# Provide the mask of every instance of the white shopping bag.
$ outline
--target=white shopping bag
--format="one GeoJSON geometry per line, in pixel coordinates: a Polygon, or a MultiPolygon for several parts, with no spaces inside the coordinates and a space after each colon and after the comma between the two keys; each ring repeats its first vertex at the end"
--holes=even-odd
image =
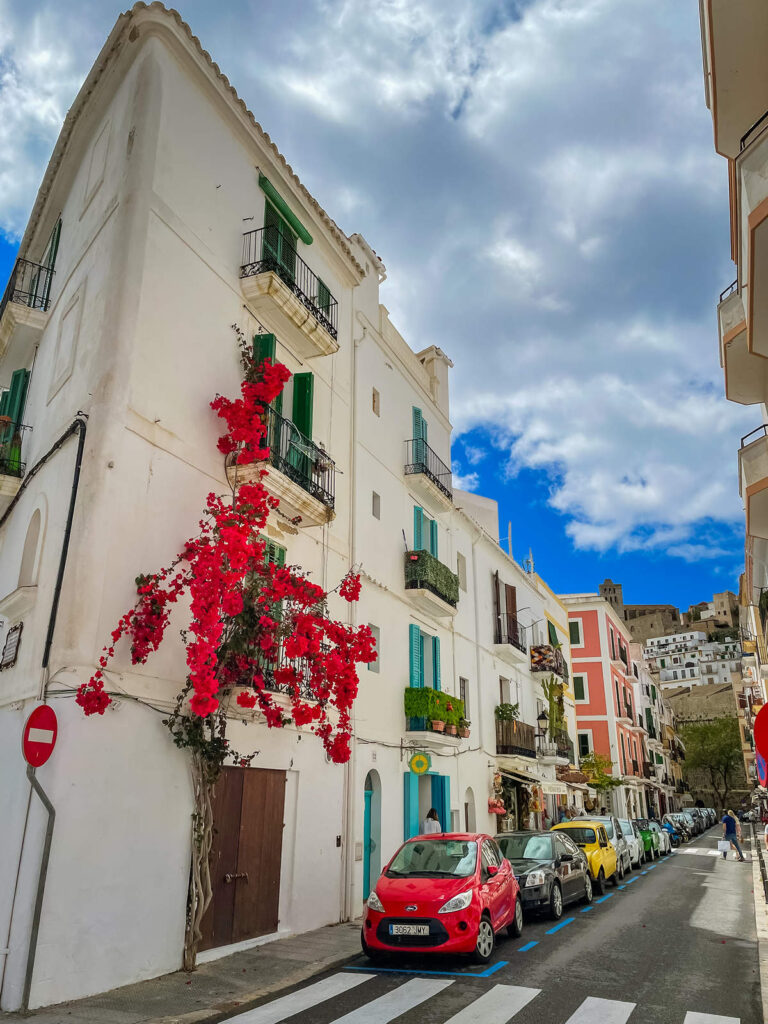
{"type": "Polygon", "coordinates": [[[727,853],[731,849],[731,845],[729,841],[725,840],[718,840],[718,851],[722,853],[727,853]]]}

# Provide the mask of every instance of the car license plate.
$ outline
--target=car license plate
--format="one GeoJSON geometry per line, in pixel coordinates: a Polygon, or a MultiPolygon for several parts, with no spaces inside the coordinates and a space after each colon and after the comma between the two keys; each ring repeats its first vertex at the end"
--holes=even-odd
{"type": "Polygon", "coordinates": [[[429,935],[429,925],[425,924],[390,924],[389,929],[390,935],[409,935],[424,936],[429,935]]]}

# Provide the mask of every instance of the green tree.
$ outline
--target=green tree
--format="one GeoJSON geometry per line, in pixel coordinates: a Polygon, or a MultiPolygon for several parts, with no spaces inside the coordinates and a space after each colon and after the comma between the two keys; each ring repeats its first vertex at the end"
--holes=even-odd
{"type": "Polygon", "coordinates": [[[742,766],[741,739],[737,718],[725,717],[711,721],[689,724],[682,729],[682,736],[685,748],[684,774],[690,785],[694,773],[700,772],[708,779],[721,807],[727,807],[727,799],[735,781],[734,776],[742,766]]]}
{"type": "Polygon", "coordinates": [[[621,785],[621,779],[609,773],[613,769],[613,764],[609,757],[594,752],[580,757],[580,768],[589,778],[589,785],[598,792],[604,793],[621,785]]]}

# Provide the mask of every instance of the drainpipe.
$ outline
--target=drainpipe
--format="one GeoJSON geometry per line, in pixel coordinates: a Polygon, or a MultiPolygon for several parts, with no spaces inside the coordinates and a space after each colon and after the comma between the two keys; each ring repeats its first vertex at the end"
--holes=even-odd
{"type": "Polygon", "coordinates": [[[55,818],[55,809],[37,779],[35,768],[28,764],[27,771],[27,776],[34,791],[38,796],[47,812],[48,816],[39,873],[26,965],[21,1008],[23,1014],[28,1011],[32,980],[43,900],[55,818]]]}

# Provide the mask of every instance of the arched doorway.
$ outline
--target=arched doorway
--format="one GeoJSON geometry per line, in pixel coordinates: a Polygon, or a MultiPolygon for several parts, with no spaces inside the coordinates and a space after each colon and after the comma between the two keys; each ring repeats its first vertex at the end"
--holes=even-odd
{"type": "Polygon", "coordinates": [[[378,879],[381,869],[381,786],[379,774],[374,770],[370,770],[366,777],[364,787],[364,825],[363,848],[363,900],[367,900],[372,887],[378,879]]]}
{"type": "Polygon", "coordinates": [[[464,801],[464,819],[465,831],[472,833],[477,831],[476,826],[475,800],[472,788],[468,787],[465,794],[464,801]]]}

